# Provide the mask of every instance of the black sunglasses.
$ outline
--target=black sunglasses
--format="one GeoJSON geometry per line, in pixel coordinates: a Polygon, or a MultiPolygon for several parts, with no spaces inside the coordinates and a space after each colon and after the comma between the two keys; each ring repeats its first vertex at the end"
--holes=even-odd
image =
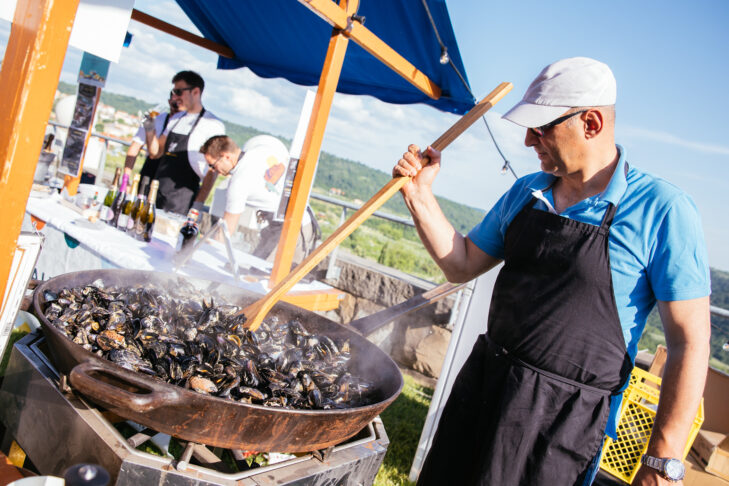
{"type": "Polygon", "coordinates": [[[181,96],[184,91],[186,91],[194,89],[194,87],[186,87],[184,88],[173,88],[170,92],[170,96],[181,96]]]}
{"type": "Polygon", "coordinates": [[[583,110],[565,115],[556,119],[549,123],[541,126],[533,128],[529,128],[536,136],[541,137],[545,134],[546,130],[547,130],[567,120],[572,117],[588,111],[589,110],[583,110]]]}

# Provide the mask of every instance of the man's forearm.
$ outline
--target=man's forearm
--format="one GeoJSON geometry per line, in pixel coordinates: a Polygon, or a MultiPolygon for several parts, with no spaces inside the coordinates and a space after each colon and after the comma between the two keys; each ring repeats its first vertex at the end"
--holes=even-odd
{"type": "Polygon", "coordinates": [[[200,189],[195,199],[195,203],[196,202],[204,203],[211,191],[217,178],[217,174],[213,171],[209,170],[203,179],[200,189]]]}
{"type": "Polygon", "coordinates": [[[124,173],[130,176],[133,169],[138,155],[141,149],[142,144],[134,140],[127,151],[124,167],[124,173]]]}
{"type": "Polygon", "coordinates": [[[681,457],[704,390],[710,351],[710,324],[709,297],[692,300],[673,302],[659,302],[659,308],[666,332],[667,348],[667,361],[663,376],[659,405],[647,454],[659,457],[681,457]]]}
{"type": "Polygon", "coordinates": [[[432,192],[411,198],[405,198],[405,202],[412,215],[418,233],[422,242],[431,256],[444,273],[447,279],[452,282],[461,282],[470,280],[471,276],[466,274],[463,264],[466,260],[466,244],[465,237],[456,231],[447,219],[432,192]]]}
{"type": "Polygon", "coordinates": [[[147,148],[150,158],[155,159],[160,158],[163,154],[163,149],[166,138],[166,136],[158,137],[154,131],[146,132],[146,140],[147,148]]]}
{"type": "Polygon", "coordinates": [[[689,433],[697,412],[703,392],[706,378],[708,363],[708,345],[697,347],[687,345],[669,350],[662,382],[659,405],[652,432],[647,454],[657,457],[667,457],[682,458],[689,433]]]}

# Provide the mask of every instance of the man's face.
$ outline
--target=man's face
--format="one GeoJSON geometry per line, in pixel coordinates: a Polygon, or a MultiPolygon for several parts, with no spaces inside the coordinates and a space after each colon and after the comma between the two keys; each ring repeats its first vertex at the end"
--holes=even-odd
{"type": "Polygon", "coordinates": [[[208,154],[204,155],[209,168],[216,173],[224,176],[228,175],[235,165],[232,160],[233,160],[233,155],[227,152],[223,152],[220,157],[215,158],[208,154]]]}
{"type": "Polygon", "coordinates": [[[582,115],[577,115],[562,123],[551,127],[545,130],[541,136],[531,129],[527,129],[525,143],[526,147],[533,147],[541,163],[541,171],[558,176],[564,176],[581,169],[579,157],[575,157],[579,151],[580,145],[584,139],[582,115]]]}
{"type": "Polygon", "coordinates": [[[170,96],[170,99],[176,103],[179,111],[188,111],[194,108],[198,100],[199,100],[200,92],[199,88],[195,87],[196,88],[191,87],[184,81],[181,80],[174,83],[170,96]]]}

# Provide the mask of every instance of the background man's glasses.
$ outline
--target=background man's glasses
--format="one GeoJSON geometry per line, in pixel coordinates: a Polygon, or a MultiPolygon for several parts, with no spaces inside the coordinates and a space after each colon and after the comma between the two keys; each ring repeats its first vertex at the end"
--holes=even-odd
{"type": "Polygon", "coordinates": [[[546,130],[547,130],[567,120],[572,117],[588,111],[589,110],[582,110],[569,114],[565,115],[556,119],[549,123],[541,126],[533,128],[529,128],[536,136],[541,137],[545,134],[546,130]]]}
{"type": "Polygon", "coordinates": [[[184,91],[186,91],[194,89],[194,87],[187,87],[183,88],[175,88],[170,91],[170,95],[173,96],[181,96],[184,91]]]}
{"type": "Polygon", "coordinates": [[[209,168],[213,170],[217,171],[216,167],[223,158],[222,156],[221,156],[211,164],[208,164],[209,168]]]}

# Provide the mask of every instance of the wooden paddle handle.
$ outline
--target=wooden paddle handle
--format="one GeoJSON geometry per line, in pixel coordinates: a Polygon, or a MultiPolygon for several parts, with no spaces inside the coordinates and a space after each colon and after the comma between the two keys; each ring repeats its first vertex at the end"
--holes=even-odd
{"type": "MultiPolygon", "coordinates": [[[[258,328],[267,314],[275,304],[287,292],[302,278],[307,274],[370,216],[406,184],[412,178],[408,176],[393,178],[374,196],[357,211],[328,238],[262,298],[237,313],[246,315],[247,320],[244,326],[253,332],[258,328]]],[[[506,82],[501,84],[455,123],[430,146],[441,152],[445,148],[512,89],[513,85],[506,82]]]]}

